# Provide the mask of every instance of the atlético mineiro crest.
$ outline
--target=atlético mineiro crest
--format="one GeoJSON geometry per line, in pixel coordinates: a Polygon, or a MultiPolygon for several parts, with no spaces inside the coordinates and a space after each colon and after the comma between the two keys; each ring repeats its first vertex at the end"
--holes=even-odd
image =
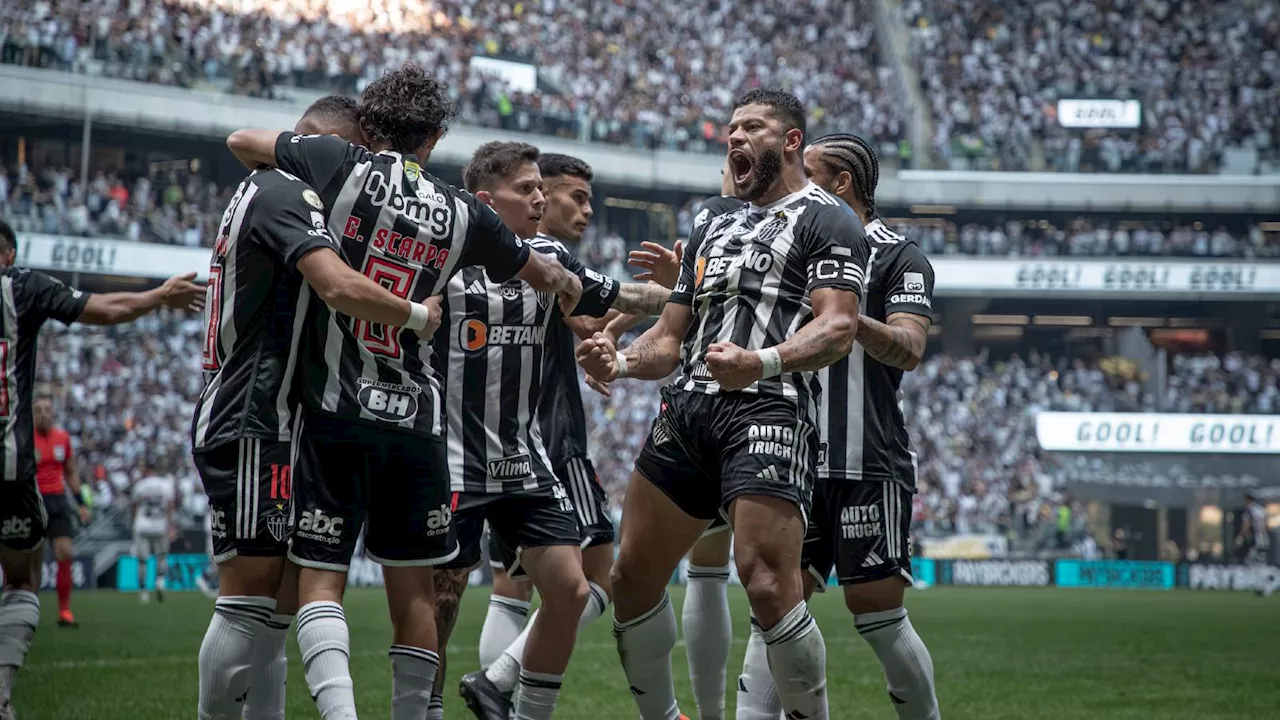
{"type": "Polygon", "coordinates": [[[272,538],[278,542],[284,542],[286,535],[288,521],[282,504],[277,504],[274,512],[267,520],[267,528],[272,538]]]}

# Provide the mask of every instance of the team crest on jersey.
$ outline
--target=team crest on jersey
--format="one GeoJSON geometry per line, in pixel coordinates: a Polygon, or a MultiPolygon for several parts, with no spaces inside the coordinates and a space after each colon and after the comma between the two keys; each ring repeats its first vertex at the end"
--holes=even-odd
{"type": "Polygon", "coordinates": [[[323,210],[324,206],[322,200],[314,190],[308,188],[303,190],[302,195],[303,200],[310,206],[319,210],[323,210]]]}
{"type": "Polygon", "coordinates": [[[267,520],[267,529],[272,538],[277,542],[284,542],[286,537],[288,523],[283,504],[277,503],[274,510],[267,520]]]}
{"type": "Polygon", "coordinates": [[[404,173],[407,179],[416,183],[421,175],[421,168],[416,162],[410,161],[404,161],[404,173]]]}

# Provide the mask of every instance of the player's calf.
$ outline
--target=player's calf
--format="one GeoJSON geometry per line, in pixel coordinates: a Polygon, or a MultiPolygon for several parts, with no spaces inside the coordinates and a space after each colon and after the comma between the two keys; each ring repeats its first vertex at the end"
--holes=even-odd
{"type": "Polygon", "coordinates": [[[432,567],[427,566],[384,566],[384,579],[393,631],[393,644],[389,651],[393,671],[392,720],[407,720],[426,717],[429,708],[440,659],[437,653],[438,639],[436,619],[435,586],[432,567]]]}
{"type": "Polygon", "coordinates": [[[729,610],[727,592],[731,535],[725,526],[714,532],[708,531],[695,545],[689,556],[687,591],[682,612],[682,626],[690,677],[700,718],[707,720],[722,718],[724,713],[727,665],[732,643],[732,621],[729,610]]]}
{"type": "MultiPolygon", "coordinates": [[[[527,580],[517,581],[512,579],[501,565],[493,560],[494,584],[479,642],[479,658],[481,670],[485,670],[501,657],[504,651],[521,636],[529,616],[532,587],[527,580]]],[[[436,603],[439,607],[439,592],[436,603]]]]}
{"type": "Polygon", "coordinates": [[[827,718],[824,640],[803,599],[800,577],[799,558],[805,527],[800,511],[793,502],[765,496],[742,496],[733,501],[729,511],[733,520],[735,552],[739,575],[746,589],[753,611],[761,626],[771,672],[785,711],[806,718],[827,718]]]}
{"type": "Polygon", "coordinates": [[[23,665],[39,622],[40,604],[36,592],[40,584],[42,546],[38,544],[34,550],[22,551],[0,544],[0,567],[3,571],[5,584],[0,599],[0,708],[6,707],[11,696],[18,671],[23,665]]]}
{"type": "Polygon", "coordinates": [[[467,586],[470,570],[463,568],[436,568],[433,573],[434,595],[434,607],[439,661],[434,680],[432,696],[427,716],[428,720],[436,720],[443,717],[443,699],[442,692],[447,674],[447,657],[446,652],[457,618],[460,606],[460,599],[467,586]]]}
{"type": "Polygon", "coordinates": [[[902,577],[896,576],[845,587],[846,605],[855,616],[855,625],[862,638],[873,648],[884,670],[888,692],[900,720],[937,720],[940,716],[936,695],[932,660],[928,650],[912,625],[903,604],[904,590],[907,584],[902,577]]]}
{"type": "MultiPolygon", "coordinates": [[[[276,594],[276,606],[273,614],[255,638],[251,674],[252,680],[243,711],[243,720],[283,720],[285,716],[287,669],[287,658],[285,648],[288,632],[298,608],[298,567],[291,563],[286,563],[280,587],[276,594]]],[[[161,566],[167,566],[167,558],[159,558],[157,573],[161,566]]],[[[161,580],[158,574],[157,589],[161,587],[161,580]]]]}
{"type": "Polygon", "coordinates": [[[522,662],[515,702],[516,717],[521,720],[550,718],[555,708],[564,674],[575,643],[580,619],[591,592],[582,569],[581,549],[574,545],[554,545],[525,550],[520,561],[527,567],[541,598],[541,607],[532,624],[522,662]]]}
{"type": "Polygon", "coordinates": [[[279,588],[284,562],[284,557],[235,556],[224,560],[219,566],[220,588],[214,612],[199,652],[199,718],[211,720],[241,718],[244,704],[253,679],[253,663],[255,642],[270,620],[277,604],[274,597],[279,588]]]}

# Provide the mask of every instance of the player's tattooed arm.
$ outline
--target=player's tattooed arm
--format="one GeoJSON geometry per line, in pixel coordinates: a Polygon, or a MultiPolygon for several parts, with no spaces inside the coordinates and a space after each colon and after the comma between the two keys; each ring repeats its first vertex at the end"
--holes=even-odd
{"type": "Polygon", "coordinates": [[[826,367],[844,357],[851,351],[858,324],[858,295],[852,291],[830,288],[821,288],[811,291],[811,304],[813,309],[814,319],[776,347],[781,359],[783,372],[810,372],[826,367]]]}
{"type": "Polygon", "coordinates": [[[909,371],[914,370],[921,362],[927,341],[930,319],[911,313],[899,312],[889,315],[887,324],[865,316],[860,317],[855,339],[871,357],[887,365],[909,371]]]}
{"type": "Polygon", "coordinates": [[[668,303],[658,321],[629,347],[618,354],[614,339],[602,333],[581,342],[576,352],[578,361],[590,375],[602,382],[611,382],[619,377],[619,355],[623,357],[626,367],[625,376],[653,380],[666,378],[680,363],[680,343],[693,319],[690,306],[673,303],[668,303]]]}
{"type": "Polygon", "coordinates": [[[671,293],[669,289],[655,283],[624,283],[620,286],[618,295],[613,303],[612,308],[627,314],[645,316],[660,315],[671,293]]]}

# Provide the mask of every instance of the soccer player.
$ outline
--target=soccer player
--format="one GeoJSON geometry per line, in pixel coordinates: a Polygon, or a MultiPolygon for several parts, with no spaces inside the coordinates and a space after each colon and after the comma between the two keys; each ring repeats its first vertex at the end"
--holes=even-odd
{"type": "MultiPolygon", "coordinates": [[[[292,175],[276,170],[253,171],[240,185],[224,213],[213,252],[204,355],[206,386],[195,410],[192,429],[195,461],[209,499],[215,561],[219,568],[219,597],[200,652],[199,718],[278,718],[284,713],[284,640],[298,601],[284,571],[294,487],[293,459],[299,439],[300,415],[295,408],[297,373],[304,354],[323,353],[304,345],[312,314],[320,307],[384,327],[404,328],[428,337],[435,329],[429,309],[395,294],[347,265],[327,227],[324,202],[313,188],[292,175]]],[[[342,103],[325,98],[308,110],[303,122],[314,123],[341,111],[342,103]]],[[[320,530],[326,534],[334,530],[331,522],[320,530]]],[[[316,530],[314,517],[306,528],[316,530]]]]}
{"type": "MultiPolygon", "coordinates": [[[[1237,546],[1243,549],[1243,560],[1246,565],[1267,565],[1271,542],[1270,530],[1267,525],[1265,507],[1251,494],[1246,494],[1243,521],[1236,539],[1237,546]]],[[[1269,597],[1273,591],[1270,586],[1258,590],[1258,594],[1264,597],[1269,597]]]]}
{"type": "Polygon", "coordinates": [[[777,90],[752,90],[737,100],[730,123],[728,161],[736,195],[750,204],[710,220],[694,231],[684,254],[679,282],[657,323],[620,354],[603,332],[579,345],[578,358],[590,374],[604,383],[627,376],[656,380],[681,367],[675,383],[663,389],[663,404],[631,477],[625,499],[619,556],[612,572],[617,648],[636,703],[644,720],[674,720],[679,717],[669,664],[676,637],[675,615],[665,589],[671,573],[716,515],[725,512],[733,529],[736,564],[754,613],[764,631],[771,666],[786,712],[797,718],[826,718],[825,644],[804,602],[799,561],[817,456],[814,403],[820,390],[813,373],[847,355],[852,345],[868,250],[860,223],[833,196],[806,180],[802,163],[806,111],[794,96],[777,90]]]}
{"type": "MultiPolygon", "coordinates": [[[[38,486],[34,439],[33,384],[38,332],[49,318],[68,324],[76,321],[98,325],[112,325],[129,322],[162,306],[177,308],[198,307],[205,289],[192,282],[195,273],[171,278],[158,288],[144,292],[93,294],[78,291],[43,273],[6,266],[0,269],[0,381],[5,391],[0,392],[0,417],[4,422],[4,436],[0,448],[0,563],[4,578],[4,590],[0,598],[0,720],[15,717],[10,699],[18,670],[22,667],[39,621],[40,604],[36,594],[41,580],[43,542],[51,521],[38,486]]],[[[9,226],[0,220],[0,263],[12,263],[16,254],[17,238],[9,226]]]]}
{"type": "Polygon", "coordinates": [[[48,519],[48,537],[52,540],[57,567],[56,588],[59,610],[58,626],[63,627],[79,627],[69,606],[72,587],[72,543],[78,523],[87,526],[90,516],[79,477],[69,435],[64,429],[55,426],[52,397],[42,394],[34,398],[32,409],[34,428],[34,448],[36,463],[36,475],[48,519]],[[78,508],[73,512],[68,496],[68,489],[78,508]]]}
{"type": "MultiPolygon", "coordinates": [[[[547,428],[544,406],[564,384],[578,384],[569,327],[588,335],[575,316],[567,317],[525,283],[495,283],[478,267],[466,268],[449,283],[444,297],[445,319],[434,343],[447,388],[445,395],[455,523],[462,549],[456,559],[444,565],[437,582],[437,605],[444,646],[469,572],[480,559],[481,531],[486,518],[497,548],[495,555],[510,575],[529,574],[542,598],[542,607],[527,628],[489,669],[491,674],[475,673],[462,679],[462,695],[479,718],[507,718],[515,690],[515,717],[532,720],[550,717],[579,626],[600,616],[608,604],[608,590],[584,576],[581,544],[590,543],[592,527],[583,523],[565,486],[574,477],[558,466],[547,446],[561,440],[559,428],[547,428]]],[[[538,233],[539,221],[546,223],[543,170],[557,183],[572,172],[578,192],[575,227],[582,227],[590,213],[589,166],[574,157],[540,156],[537,148],[523,143],[497,142],[480,146],[464,174],[467,188],[495,209],[514,232],[537,236],[529,242],[536,251],[552,254],[582,277],[585,292],[575,314],[602,317],[612,308],[628,312],[649,312],[662,306],[670,292],[648,283],[621,283],[581,266],[562,244],[538,233]]],[[[555,217],[575,217],[560,208],[555,217]]]]}
{"type": "MultiPolygon", "coordinates": [[[[305,676],[323,718],[356,717],[349,666],[349,633],[340,603],[356,538],[367,518],[365,554],[382,565],[392,624],[393,720],[426,716],[438,663],[432,567],[453,558],[458,551],[449,500],[447,451],[442,437],[440,379],[430,365],[430,345],[414,335],[389,329],[383,324],[351,320],[317,306],[309,319],[301,396],[306,430],[299,443],[295,485],[298,521],[293,530],[289,557],[300,567],[298,640],[306,667],[305,676]]],[[[464,266],[483,265],[495,282],[520,277],[539,290],[558,295],[561,307],[571,312],[581,293],[580,279],[544,253],[533,253],[482,203],[424,171],[422,166],[455,112],[445,86],[410,63],[367,86],[356,114],[369,150],[331,136],[305,136],[261,130],[240,130],[227,143],[245,165],[275,165],[315,186],[351,266],[400,295],[418,302],[440,293],[449,279],[464,266]]]]}
{"type": "MultiPolygon", "coordinates": [[[[805,171],[815,183],[842,199],[864,223],[871,248],[867,285],[853,353],[819,373],[825,395],[818,422],[826,461],[820,465],[803,557],[806,597],[824,588],[833,567],[859,634],[871,646],[882,664],[894,710],[902,720],[933,720],[939,717],[930,652],[914,629],[904,607],[904,590],[912,583],[909,535],[916,462],[897,396],[903,373],[915,369],[922,359],[932,314],[933,269],[918,245],[885,227],[875,213],[875,193],[880,169],[873,149],[858,136],[841,134],[818,138],[805,152],[805,171]]],[[[753,626],[738,695],[738,720],[775,720],[779,713],[757,626],[753,626]]]]}
{"type": "Polygon", "coordinates": [[[143,477],[131,488],[131,499],[134,512],[133,533],[133,546],[138,565],[139,600],[145,604],[151,600],[146,584],[148,560],[153,556],[156,562],[155,583],[157,601],[163,602],[170,544],[176,539],[175,503],[177,495],[174,478],[161,476],[152,466],[146,465],[143,477]]]}

